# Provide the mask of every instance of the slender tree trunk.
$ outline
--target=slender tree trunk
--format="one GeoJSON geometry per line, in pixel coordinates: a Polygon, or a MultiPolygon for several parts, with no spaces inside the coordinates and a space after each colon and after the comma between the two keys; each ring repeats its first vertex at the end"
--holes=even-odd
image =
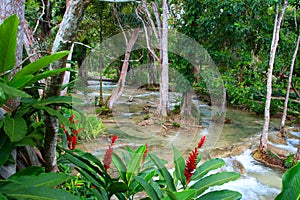
{"type": "Polygon", "coordinates": [[[104,105],[103,94],[103,87],[102,83],[103,85],[102,76],[102,72],[104,67],[103,58],[100,58],[99,61],[100,69],[100,73],[99,71],[100,75],[100,79],[99,94],[99,105],[100,107],[104,105]]]}
{"type": "Polygon", "coordinates": [[[134,45],[135,44],[138,37],[139,31],[140,29],[138,28],[134,30],[131,36],[131,38],[127,45],[125,55],[119,80],[116,87],[113,91],[111,96],[108,102],[107,103],[109,109],[112,110],[112,108],[114,104],[121,95],[123,91],[127,74],[128,66],[131,52],[134,45]]]}
{"type": "Polygon", "coordinates": [[[300,34],[299,32],[298,38],[296,44],[295,50],[293,55],[292,62],[290,68],[290,72],[288,81],[288,85],[287,89],[286,96],[285,100],[283,113],[280,126],[280,130],[279,130],[282,137],[285,137],[285,130],[284,130],[286,118],[288,105],[290,92],[292,80],[293,74],[294,66],[298,51],[300,40],[300,34]]]}
{"type": "Polygon", "coordinates": [[[158,109],[158,114],[163,117],[167,117],[168,112],[169,96],[168,92],[169,88],[168,64],[168,9],[167,0],[163,0],[163,4],[162,27],[162,36],[161,41],[162,55],[163,53],[161,66],[160,85],[160,99],[158,109]]]}
{"type": "MultiPolygon", "coordinates": [[[[77,33],[78,28],[81,21],[86,8],[91,1],[92,0],[72,0],[65,13],[59,29],[54,42],[52,49],[52,53],[64,50],[69,50],[77,33]]],[[[57,171],[56,150],[57,140],[57,136],[59,124],[58,119],[46,113],[45,114],[44,121],[46,125],[46,129],[44,149],[45,168],[47,172],[53,171],[57,171]]],[[[64,74],[62,73],[51,78],[51,80],[47,88],[46,97],[59,96],[60,94],[64,74]]],[[[51,65],[51,69],[59,69],[65,67],[67,59],[66,57],[56,62],[51,65]]],[[[60,107],[52,107],[58,110],[60,107]]]]}
{"type": "Polygon", "coordinates": [[[270,108],[272,92],[272,76],[274,64],[275,57],[279,39],[279,36],[281,24],[284,14],[285,11],[288,4],[288,0],[285,0],[281,11],[279,17],[278,14],[279,6],[277,3],[276,10],[276,15],[274,25],[274,29],[272,42],[271,46],[270,57],[269,66],[267,74],[268,78],[267,79],[267,91],[265,109],[265,120],[263,130],[260,141],[260,149],[262,152],[266,152],[268,147],[268,135],[270,119],[270,108]]]}
{"type": "Polygon", "coordinates": [[[187,118],[185,119],[191,118],[192,114],[192,93],[193,95],[192,91],[194,90],[188,90],[182,93],[184,94],[182,94],[183,100],[181,106],[181,113],[180,113],[182,117],[187,118]]]}

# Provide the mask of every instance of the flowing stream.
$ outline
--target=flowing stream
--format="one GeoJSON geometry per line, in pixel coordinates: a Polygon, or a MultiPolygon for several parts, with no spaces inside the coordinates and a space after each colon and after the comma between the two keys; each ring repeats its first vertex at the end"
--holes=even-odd
{"type": "MultiPolygon", "coordinates": [[[[209,141],[208,127],[211,125],[212,112],[210,106],[196,99],[192,100],[200,115],[200,124],[191,129],[187,127],[170,129],[163,135],[164,129],[163,125],[139,124],[145,122],[145,118],[148,114],[148,109],[155,109],[159,98],[159,92],[146,92],[140,89],[127,87],[114,108],[113,117],[103,120],[107,128],[107,133],[119,135],[115,147],[115,151],[120,152],[125,150],[126,146],[135,147],[147,143],[149,146],[149,151],[153,152],[160,157],[165,159],[169,162],[168,167],[172,168],[173,155],[171,146],[174,145],[187,157],[188,153],[195,147],[202,135],[206,135],[209,141]],[[133,101],[128,101],[129,97],[133,97],[133,101]]],[[[282,172],[265,166],[252,158],[251,154],[251,150],[259,144],[259,138],[264,119],[252,113],[229,109],[226,112],[226,117],[230,119],[233,123],[224,124],[213,146],[210,147],[206,146],[201,151],[203,158],[214,157],[223,157],[227,164],[219,170],[226,171],[235,171],[242,173],[241,178],[235,181],[219,186],[213,189],[225,188],[238,191],[242,193],[245,200],[271,200],[281,191],[281,180],[282,172]]],[[[106,137],[100,137],[92,142],[85,142],[83,145],[85,149],[102,159],[109,141],[106,137]]],[[[82,96],[85,102],[92,105],[96,95],[98,97],[99,81],[89,81],[89,92],[82,96]]],[[[300,132],[293,132],[295,138],[288,140],[288,144],[279,146],[288,149],[292,152],[296,151],[295,145],[299,145],[300,132]]],[[[104,97],[108,96],[115,85],[105,81],[103,84],[104,93],[104,97]]],[[[178,93],[170,93],[171,107],[174,107],[180,96],[178,93]]],[[[279,121],[275,120],[271,122],[270,127],[278,127],[279,121]]],[[[269,134],[275,133],[275,130],[269,134]]],[[[78,92],[79,95],[84,93],[78,92]]]]}

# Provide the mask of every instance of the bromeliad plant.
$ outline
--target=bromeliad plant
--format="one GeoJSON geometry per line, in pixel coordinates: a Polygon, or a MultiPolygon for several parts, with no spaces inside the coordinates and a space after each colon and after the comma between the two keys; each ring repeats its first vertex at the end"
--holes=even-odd
{"type": "Polygon", "coordinates": [[[221,185],[227,182],[236,180],[241,176],[235,172],[220,172],[210,175],[206,175],[211,171],[221,167],[226,163],[221,159],[217,158],[209,160],[200,165],[199,164],[201,157],[199,154],[198,149],[202,147],[206,138],[202,137],[198,145],[190,154],[186,162],[175,146],[173,146],[174,160],[175,169],[172,177],[166,166],[164,166],[156,155],[150,153],[150,157],[157,167],[159,171],[160,177],[159,187],[145,181],[141,182],[146,192],[151,199],[157,199],[169,200],[178,199],[182,200],[197,199],[201,200],[206,199],[241,199],[241,194],[235,191],[227,190],[214,191],[203,194],[207,189],[214,186],[221,185]]]}
{"type": "Polygon", "coordinates": [[[182,157],[177,148],[173,146],[175,170],[172,176],[166,167],[164,161],[160,159],[154,154],[150,153],[148,158],[148,145],[143,145],[135,150],[127,147],[127,152],[124,153],[122,158],[113,152],[113,146],[118,138],[114,136],[104,156],[103,163],[98,159],[89,153],[84,153],[77,150],[73,152],[65,150],[61,157],[76,165],[77,169],[93,187],[88,189],[93,192],[98,199],[109,199],[114,195],[119,199],[123,200],[130,199],[134,199],[135,195],[140,192],[145,191],[149,198],[155,200],[184,200],[197,199],[201,200],[206,199],[227,199],[234,200],[241,199],[241,194],[235,191],[227,190],[214,191],[203,194],[208,188],[218,185],[221,185],[227,182],[235,180],[241,176],[235,172],[220,172],[210,175],[206,175],[211,171],[222,167],[225,163],[223,160],[218,158],[209,160],[200,165],[201,156],[198,149],[202,147],[206,138],[202,138],[195,149],[191,153],[186,161],[182,157]],[[107,174],[112,162],[116,168],[118,173],[118,178],[113,178],[107,174]]]}

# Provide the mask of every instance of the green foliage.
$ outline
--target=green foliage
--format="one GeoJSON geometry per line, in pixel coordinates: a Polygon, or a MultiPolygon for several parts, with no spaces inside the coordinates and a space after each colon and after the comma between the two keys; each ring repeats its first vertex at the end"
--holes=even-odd
{"type": "Polygon", "coordinates": [[[177,122],[173,122],[172,126],[173,124],[173,127],[180,127],[181,126],[180,123],[177,122]]]}
{"type": "Polygon", "coordinates": [[[1,51],[0,66],[1,75],[0,76],[0,106],[2,107],[5,102],[10,98],[20,98],[21,105],[11,113],[9,113],[0,121],[1,135],[6,144],[1,143],[0,148],[0,152],[8,155],[4,155],[1,157],[0,168],[8,159],[11,151],[15,146],[30,145],[35,145],[38,140],[40,142],[43,137],[39,122],[35,122],[36,117],[40,116],[41,112],[46,112],[54,116],[58,117],[58,119],[68,124],[70,122],[56,110],[50,108],[50,105],[64,106],[68,107],[70,103],[74,101],[71,97],[55,97],[44,100],[45,99],[35,99],[21,89],[34,87],[34,83],[43,78],[47,78],[48,76],[62,72],[63,71],[51,71],[51,73],[42,72],[41,70],[46,67],[51,63],[66,56],[69,52],[59,52],[49,56],[40,59],[33,63],[31,63],[19,70],[11,80],[8,79],[8,75],[11,71],[15,64],[15,55],[17,37],[16,32],[18,23],[18,19],[15,14],[5,20],[0,26],[0,33],[1,37],[0,46],[1,51]]]}
{"type": "Polygon", "coordinates": [[[46,199],[79,199],[79,198],[70,194],[70,193],[60,189],[54,188],[64,182],[69,178],[67,175],[59,173],[45,173],[43,168],[35,167],[29,167],[20,171],[6,179],[0,182],[0,195],[2,195],[2,199],[46,199]]]}
{"type": "Polygon", "coordinates": [[[280,194],[275,198],[275,200],[279,200],[292,199],[298,200],[300,197],[300,176],[299,172],[300,168],[300,162],[298,162],[295,166],[289,169],[283,174],[282,181],[282,190],[280,194]]]}
{"type": "MultiPolygon", "coordinates": [[[[227,182],[235,180],[241,176],[237,173],[233,172],[219,172],[208,176],[204,176],[212,170],[219,168],[224,165],[224,161],[220,159],[209,160],[204,163],[196,168],[196,170],[191,179],[192,179],[194,183],[187,183],[184,173],[185,169],[185,164],[184,160],[177,149],[173,146],[174,158],[174,162],[175,166],[174,177],[172,177],[166,167],[162,165],[156,156],[152,154],[149,155],[158,168],[161,176],[160,177],[166,186],[165,192],[161,192],[166,194],[165,199],[192,199],[197,197],[203,193],[207,189],[212,186],[221,185],[227,182]],[[175,181],[178,180],[179,182],[175,181]]],[[[211,195],[216,199],[222,199],[227,196],[231,199],[241,199],[241,194],[237,192],[231,191],[223,190],[218,192],[212,191],[199,198],[206,198],[211,195]]]]}
{"type": "Polygon", "coordinates": [[[297,160],[294,159],[295,154],[294,156],[294,154],[291,154],[287,156],[284,161],[284,165],[286,168],[290,168],[297,164],[297,160]]]}

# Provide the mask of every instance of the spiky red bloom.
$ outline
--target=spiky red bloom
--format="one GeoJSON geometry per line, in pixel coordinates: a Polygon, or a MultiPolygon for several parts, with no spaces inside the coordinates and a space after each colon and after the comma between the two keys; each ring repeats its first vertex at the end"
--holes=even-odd
{"type": "Polygon", "coordinates": [[[149,148],[147,143],[146,145],[146,148],[144,152],[143,157],[142,163],[144,163],[145,160],[147,156],[149,148]]]}
{"type": "Polygon", "coordinates": [[[106,172],[107,172],[110,167],[111,163],[112,163],[112,159],[113,149],[112,147],[115,142],[116,141],[118,137],[115,134],[112,138],[111,143],[108,147],[108,148],[105,153],[103,160],[104,168],[105,166],[106,172]]]}
{"type": "Polygon", "coordinates": [[[198,148],[201,148],[204,144],[206,140],[206,136],[203,136],[200,140],[198,144],[198,148]]]}
{"type": "Polygon", "coordinates": [[[111,163],[112,163],[112,159],[113,149],[111,145],[110,145],[106,151],[103,159],[103,163],[106,170],[106,173],[110,167],[111,163]]]}
{"type": "Polygon", "coordinates": [[[184,174],[186,178],[186,183],[188,184],[192,175],[193,175],[196,169],[197,164],[198,148],[196,147],[190,154],[187,160],[186,161],[186,165],[185,169],[184,174]]]}
{"type": "Polygon", "coordinates": [[[118,137],[119,136],[115,135],[112,137],[111,144],[114,144],[118,137]]]}
{"type": "Polygon", "coordinates": [[[69,119],[70,122],[73,123],[75,122],[73,121],[75,116],[76,115],[72,114],[69,119]]]}

